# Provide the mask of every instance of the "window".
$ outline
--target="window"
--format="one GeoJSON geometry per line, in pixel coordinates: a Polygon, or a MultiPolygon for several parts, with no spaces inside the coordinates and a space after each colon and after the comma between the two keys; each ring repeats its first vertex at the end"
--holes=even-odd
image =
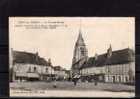
{"type": "Polygon", "coordinates": [[[81,50],[81,54],[83,57],[85,53],[84,48],[81,47],[80,50],[81,50]]]}
{"type": "Polygon", "coordinates": [[[48,68],[46,68],[46,72],[48,72],[48,68]]]}
{"type": "Polygon", "coordinates": [[[37,71],[35,66],[34,68],[34,72],[36,72],[37,71]]]}
{"type": "Polygon", "coordinates": [[[31,72],[31,67],[29,67],[28,72],[31,72]]]}

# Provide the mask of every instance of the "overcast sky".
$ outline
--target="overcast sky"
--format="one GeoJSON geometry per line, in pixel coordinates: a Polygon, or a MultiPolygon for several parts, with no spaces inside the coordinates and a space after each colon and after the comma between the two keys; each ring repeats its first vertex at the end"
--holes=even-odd
{"type": "Polygon", "coordinates": [[[95,53],[99,54],[106,53],[107,50],[110,44],[112,45],[112,50],[117,50],[125,48],[133,48],[134,50],[135,42],[135,19],[132,17],[120,17],[116,18],[110,17],[79,17],[71,17],[73,18],[67,17],[36,17],[20,17],[16,18],[12,17],[9,20],[9,34],[10,32],[9,38],[10,48],[13,48],[14,50],[25,51],[34,53],[38,52],[40,56],[46,59],[51,58],[53,66],[59,65],[65,68],[70,69],[71,67],[74,48],[75,43],[78,37],[80,27],[80,23],[81,23],[81,27],[82,35],[88,50],[88,56],[90,57],[95,55],[95,53]],[[41,27],[35,27],[35,24],[39,24],[44,25],[41,27]],[[48,28],[48,27],[51,23],[52,26],[48,28]],[[52,25],[57,25],[57,27],[56,28],[52,25]]]}

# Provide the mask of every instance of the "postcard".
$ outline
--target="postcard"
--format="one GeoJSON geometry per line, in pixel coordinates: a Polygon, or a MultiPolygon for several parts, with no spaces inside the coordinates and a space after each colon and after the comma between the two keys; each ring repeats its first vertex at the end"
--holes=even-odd
{"type": "Polygon", "coordinates": [[[135,97],[135,17],[49,17],[9,17],[9,69],[10,97],[126,97],[130,98],[135,97]]]}

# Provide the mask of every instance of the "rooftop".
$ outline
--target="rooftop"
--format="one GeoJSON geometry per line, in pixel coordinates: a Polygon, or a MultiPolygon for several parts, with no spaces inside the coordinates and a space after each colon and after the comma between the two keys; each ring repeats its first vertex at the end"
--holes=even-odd
{"type": "Polygon", "coordinates": [[[128,48],[120,50],[112,51],[112,54],[109,59],[107,56],[107,53],[103,54],[97,56],[97,60],[95,57],[90,57],[87,62],[85,62],[82,66],[82,68],[90,67],[95,66],[95,67],[107,65],[119,64],[123,64],[134,61],[134,51],[128,48]]]}
{"type": "Polygon", "coordinates": [[[38,53],[32,53],[20,51],[13,51],[13,63],[26,63],[31,64],[44,65],[48,65],[48,62],[43,58],[38,55],[38,53]]]}

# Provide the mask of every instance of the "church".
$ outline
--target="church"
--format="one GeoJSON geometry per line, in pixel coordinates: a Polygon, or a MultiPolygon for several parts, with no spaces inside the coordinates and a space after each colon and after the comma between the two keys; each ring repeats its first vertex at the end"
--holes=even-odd
{"type": "Polygon", "coordinates": [[[113,50],[111,44],[110,44],[109,48],[108,48],[106,53],[100,55],[96,54],[92,57],[88,57],[88,49],[86,48],[86,44],[84,43],[84,39],[83,39],[81,31],[79,31],[79,35],[77,40],[75,44],[73,56],[72,62],[72,66],[71,68],[73,77],[75,75],[80,75],[82,79],[82,77],[87,78],[88,81],[91,80],[89,81],[93,80],[94,81],[96,77],[96,80],[104,82],[117,83],[134,83],[135,81],[135,54],[133,50],[129,48],[122,49],[118,50],[113,50]]]}
{"type": "Polygon", "coordinates": [[[75,45],[74,54],[72,62],[72,74],[75,75],[80,73],[79,69],[81,68],[82,64],[83,64],[87,61],[88,57],[88,54],[86,46],[84,42],[84,40],[82,36],[81,31],[79,31],[79,35],[77,41],[75,45]]]}

